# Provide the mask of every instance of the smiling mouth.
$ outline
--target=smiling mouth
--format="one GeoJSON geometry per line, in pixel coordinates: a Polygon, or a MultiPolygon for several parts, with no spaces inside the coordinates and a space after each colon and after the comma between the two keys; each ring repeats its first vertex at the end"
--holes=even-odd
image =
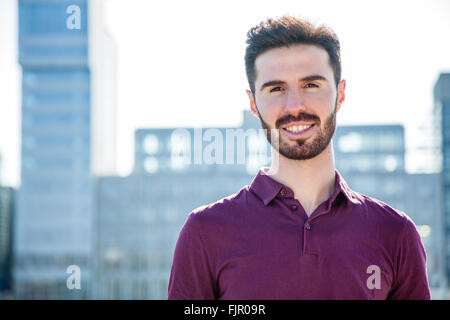
{"type": "Polygon", "coordinates": [[[292,126],[284,128],[282,128],[284,132],[286,132],[289,136],[294,137],[300,137],[306,134],[311,131],[315,124],[313,123],[314,124],[303,126],[292,126]]]}

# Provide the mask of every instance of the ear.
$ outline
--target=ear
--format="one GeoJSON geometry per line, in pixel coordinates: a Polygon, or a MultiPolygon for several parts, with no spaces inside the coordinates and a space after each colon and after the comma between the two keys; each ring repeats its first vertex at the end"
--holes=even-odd
{"type": "Polygon", "coordinates": [[[250,89],[249,91],[247,88],[246,92],[249,98],[251,112],[258,118],[259,118],[259,113],[256,107],[255,100],[253,94],[250,89]]]}
{"type": "Polygon", "coordinates": [[[342,104],[345,100],[345,92],[346,80],[342,79],[339,83],[338,85],[337,92],[337,99],[336,112],[339,111],[340,108],[342,104]]]}

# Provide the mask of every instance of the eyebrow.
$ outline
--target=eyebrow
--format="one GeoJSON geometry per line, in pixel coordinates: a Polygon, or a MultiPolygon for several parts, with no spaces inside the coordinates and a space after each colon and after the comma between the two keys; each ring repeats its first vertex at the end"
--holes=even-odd
{"type": "MultiPolygon", "coordinates": [[[[328,80],[324,77],[320,75],[310,75],[300,79],[301,82],[316,81],[318,80],[327,82],[328,80]]],[[[265,82],[265,83],[261,85],[260,90],[261,91],[267,87],[270,87],[276,85],[283,85],[287,83],[285,81],[277,80],[270,80],[272,81],[265,82]]]]}

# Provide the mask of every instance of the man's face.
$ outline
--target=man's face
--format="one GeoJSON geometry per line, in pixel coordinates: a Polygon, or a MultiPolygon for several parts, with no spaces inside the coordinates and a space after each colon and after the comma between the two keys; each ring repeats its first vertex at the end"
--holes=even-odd
{"type": "Polygon", "coordinates": [[[345,80],[341,80],[337,89],[335,84],[333,70],[329,62],[329,56],[325,49],[314,45],[296,45],[289,48],[284,47],[269,50],[258,56],[255,62],[256,77],[255,82],[255,96],[248,90],[252,112],[259,117],[263,128],[267,130],[267,138],[272,145],[279,153],[287,158],[297,160],[304,160],[313,158],[320,154],[329,144],[336,128],[336,114],[344,100],[345,80]]]}

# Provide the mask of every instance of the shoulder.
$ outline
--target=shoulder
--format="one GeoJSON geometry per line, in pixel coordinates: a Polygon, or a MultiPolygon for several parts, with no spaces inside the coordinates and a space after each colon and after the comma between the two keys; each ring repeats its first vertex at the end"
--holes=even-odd
{"type": "Polygon", "coordinates": [[[242,225],[243,218],[245,215],[245,211],[248,194],[247,185],[235,193],[220,199],[210,204],[200,206],[192,210],[188,215],[181,229],[180,238],[188,239],[189,246],[198,247],[202,247],[209,254],[214,256],[223,251],[233,238],[236,232],[236,226],[242,225]]]}
{"type": "Polygon", "coordinates": [[[398,234],[402,233],[404,231],[416,231],[414,222],[408,214],[401,210],[393,207],[378,199],[358,192],[352,191],[358,201],[358,205],[362,209],[360,210],[362,218],[372,225],[383,229],[389,232],[394,232],[398,234]]]}
{"type": "Polygon", "coordinates": [[[197,207],[189,213],[186,223],[198,228],[204,229],[210,227],[219,226],[223,225],[241,215],[244,213],[249,194],[248,186],[245,186],[236,192],[211,203],[197,207]]]}

